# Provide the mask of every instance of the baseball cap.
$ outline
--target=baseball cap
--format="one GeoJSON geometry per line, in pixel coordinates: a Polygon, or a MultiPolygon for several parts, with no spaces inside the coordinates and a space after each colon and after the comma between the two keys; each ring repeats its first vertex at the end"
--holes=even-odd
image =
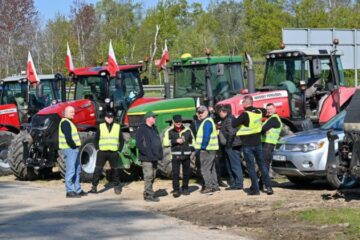
{"type": "Polygon", "coordinates": [[[156,117],[157,116],[154,112],[150,111],[148,112],[144,115],[144,119],[146,119],[152,117],[156,117]]]}
{"type": "Polygon", "coordinates": [[[201,106],[197,107],[196,112],[201,113],[206,112],[204,111],[208,111],[207,107],[203,105],[199,105],[201,106]]]}
{"type": "Polygon", "coordinates": [[[182,118],[181,115],[177,115],[179,114],[173,116],[173,121],[177,123],[182,122],[182,118]]]}
{"type": "Polygon", "coordinates": [[[112,117],[113,119],[114,115],[114,112],[110,111],[107,111],[105,114],[106,117],[112,117]]]}

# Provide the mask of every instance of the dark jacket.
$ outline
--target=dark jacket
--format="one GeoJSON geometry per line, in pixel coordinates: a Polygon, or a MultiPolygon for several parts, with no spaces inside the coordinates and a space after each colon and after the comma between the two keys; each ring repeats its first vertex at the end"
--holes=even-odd
{"type": "MultiPolygon", "coordinates": [[[[234,118],[232,122],[232,127],[237,128],[243,125],[247,127],[249,126],[249,117],[246,111],[257,112],[257,113],[261,112],[263,117],[267,116],[266,115],[266,110],[262,108],[247,107],[243,113],[237,118],[234,118]]],[[[257,134],[252,134],[248,135],[240,136],[241,141],[243,146],[257,146],[261,144],[261,133],[255,133],[257,134]]]]}
{"type": "Polygon", "coordinates": [[[139,150],[139,160],[149,162],[162,160],[163,156],[163,152],[161,140],[157,129],[156,126],[149,127],[149,126],[144,123],[142,124],[141,124],[137,130],[136,135],[136,145],[139,150]]]}
{"type": "Polygon", "coordinates": [[[63,133],[65,137],[66,142],[70,147],[72,149],[76,149],[77,147],[74,141],[73,142],[71,127],[70,123],[66,121],[63,121],[61,124],[61,130],[63,133]]]}
{"type": "Polygon", "coordinates": [[[220,131],[223,136],[226,140],[226,142],[225,146],[228,147],[237,147],[241,145],[241,142],[240,137],[238,137],[236,136],[237,128],[233,128],[232,126],[232,122],[234,118],[235,117],[231,114],[228,114],[225,119],[222,120],[220,131]]]}
{"type": "MultiPolygon", "coordinates": [[[[100,132],[100,127],[99,124],[95,135],[95,146],[98,151],[99,149],[100,132]]],[[[123,135],[122,135],[120,131],[119,138],[119,149],[117,150],[121,151],[123,147],[124,143],[123,135]]],[[[105,122],[107,127],[109,131],[110,132],[112,128],[114,122],[110,124],[109,124],[106,122],[105,122]]]]}
{"type": "MultiPolygon", "coordinates": [[[[180,138],[180,132],[179,132],[174,128],[170,128],[169,131],[169,137],[171,148],[171,152],[181,152],[181,155],[184,155],[185,152],[186,154],[185,155],[190,155],[192,150],[192,146],[191,145],[193,141],[192,133],[190,129],[186,130],[183,134],[182,132],[182,139],[185,141],[181,144],[177,143],[177,139],[180,138]]],[[[182,130],[184,130],[185,129],[183,125],[181,129],[182,130]]]]}

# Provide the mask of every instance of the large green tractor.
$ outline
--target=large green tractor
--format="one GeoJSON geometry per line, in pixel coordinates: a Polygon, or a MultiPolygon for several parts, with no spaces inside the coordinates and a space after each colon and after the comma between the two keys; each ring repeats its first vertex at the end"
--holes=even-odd
{"type": "MultiPolygon", "coordinates": [[[[185,123],[190,123],[193,119],[197,105],[202,104],[209,106],[213,106],[217,102],[231,97],[239,93],[243,89],[245,89],[245,79],[246,75],[250,76],[251,74],[245,74],[245,59],[240,56],[211,56],[194,58],[189,54],[183,54],[181,58],[171,62],[171,68],[174,79],[173,98],[168,98],[152,103],[144,104],[130,109],[127,113],[128,118],[129,134],[128,138],[133,148],[135,144],[134,136],[139,125],[144,122],[143,117],[147,111],[152,111],[157,114],[157,120],[156,124],[162,137],[165,130],[170,126],[171,122],[172,116],[176,114],[181,114],[185,123]]],[[[161,174],[168,177],[171,177],[171,157],[169,148],[165,148],[164,153],[163,160],[159,162],[158,167],[161,174]]],[[[122,153],[122,163],[126,162],[126,165],[139,164],[136,160],[134,155],[130,158],[126,158],[122,153]]],[[[126,150],[130,151],[130,146],[125,146],[126,150]]],[[[134,148],[132,152],[137,152],[134,148]]]]}

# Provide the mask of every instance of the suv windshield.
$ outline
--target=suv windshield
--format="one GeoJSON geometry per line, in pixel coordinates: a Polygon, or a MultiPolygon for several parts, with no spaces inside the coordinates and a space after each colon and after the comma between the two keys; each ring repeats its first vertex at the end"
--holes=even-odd
{"type": "Polygon", "coordinates": [[[78,77],[76,81],[75,99],[87,99],[98,102],[104,102],[104,101],[106,97],[106,77],[100,76],[78,76],[78,77]]]}
{"type": "Polygon", "coordinates": [[[343,126],[344,124],[344,119],[346,114],[346,110],[343,110],[320,128],[320,129],[325,130],[331,130],[329,129],[338,130],[344,130],[343,126]]]}
{"type": "MultiPolygon", "coordinates": [[[[211,80],[212,86],[213,95],[219,98],[218,100],[224,99],[230,97],[231,92],[238,92],[244,88],[244,79],[242,73],[242,68],[241,64],[237,63],[230,64],[220,64],[210,65],[211,80]]],[[[174,75],[175,83],[174,96],[175,98],[188,97],[203,97],[206,93],[206,87],[205,74],[207,65],[198,65],[194,66],[174,66],[174,75]]]]}

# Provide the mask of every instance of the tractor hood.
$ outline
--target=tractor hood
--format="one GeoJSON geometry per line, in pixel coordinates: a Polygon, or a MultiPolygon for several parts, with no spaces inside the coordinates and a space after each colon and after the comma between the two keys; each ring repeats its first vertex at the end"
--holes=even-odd
{"type": "Polygon", "coordinates": [[[56,114],[60,116],[61,117],[63,116],[63,112],[67,106],[73,106],[75,109],[75,116],[73,120],[74,123],[81,129],[83,129],[92,128],[96,126],[96,116],[94,103],[90,100],[86,99],[82,100],[80,100],[64,102],[53,105],[52,105],[41,110],[36,114],[39,115],[45,115],[56,114]]]}
{"type": "Polygon", "coordinates": [[[0,131],[15,130],[17,129],[18,131],[20,128],[20,122],[19,120],[17,108],[15,104],[6,104],[0,106],[0,131]]]}
{"type": "Polygon", "coordinates": [[[144,104],[131,108],[127,113],[129,121],[129,127],[136,127],[140,125],[140,124],[144,122],[143,118],[146,112],[150,111],[154,112],[157,116],[156,124],[160,132],[167,127],[170,123],[172,119],[173,115],[178,114],[182,115],[184,121],[191,121],[195,113],[196,106],[194,98],[177,98],[173,99],[166,99],[154,102],[144,104]]]}

